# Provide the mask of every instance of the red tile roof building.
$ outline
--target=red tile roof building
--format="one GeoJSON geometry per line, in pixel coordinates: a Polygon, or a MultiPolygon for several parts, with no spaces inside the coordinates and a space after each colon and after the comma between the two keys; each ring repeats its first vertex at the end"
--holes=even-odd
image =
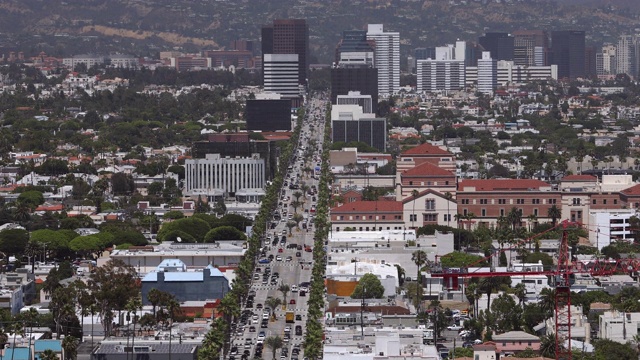
{"type": "Polygon", "coordinates": [[[456,170],[456,164],[454,156],[449,152],[429,143],[425,143],[404,151],[398,158],[397,163],[397,170],[400,172],[410,169],[425,162],[429,162],[446,170],[453,172],[456,170]]]}

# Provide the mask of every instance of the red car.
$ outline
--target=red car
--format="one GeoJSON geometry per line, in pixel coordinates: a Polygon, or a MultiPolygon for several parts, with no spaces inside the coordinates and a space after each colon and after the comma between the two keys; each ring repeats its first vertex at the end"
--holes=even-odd
{"type": "Polygon", "coordinates": [[[296,304],[296,300],[295,299],[291,299],[289,303],[290,304],[296,304]]]}
{"type": "Polygon", "coordinates": [[[278,253],[283,253],[283,249],[281,248],[279,248],[278,251],[278,253]]]}
{"type": "Polygon", "coordinates": [[[313,251],[311,247],[305,247],[305,251],[308,252],[312,252],[313,251]]]}

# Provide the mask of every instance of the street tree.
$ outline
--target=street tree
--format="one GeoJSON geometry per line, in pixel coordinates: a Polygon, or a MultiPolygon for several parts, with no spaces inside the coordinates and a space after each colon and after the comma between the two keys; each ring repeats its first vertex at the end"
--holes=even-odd
{"type": "Polygon", "coordinates": [[[351,298],[356,299],[362,299],[383,298],[385,290],[381,282],[378,277],[371,273],[367,273],[361,277],[352,294],[351,293],[351,298]]]}
{"type": "Polygon", "coordinates": [[[276,360],[276,356],[277,352],[278,349],[282,348],[283,344],[283,339],[280,337],[276,335],[277,336],[271,336],[265,339],[265,345],[271,349],[272,351],[272,356],[273,354],[272,360],[276,360]]]}
{"type": "Polygon", "coordinates": [[[282,293],[283,297],[283,304],[286,305],[287,303],[287,298],[288,294],[290,291],[290,286],[286,284],[283,284],[278,287],[278,291],[279,291],[282,293]]]}

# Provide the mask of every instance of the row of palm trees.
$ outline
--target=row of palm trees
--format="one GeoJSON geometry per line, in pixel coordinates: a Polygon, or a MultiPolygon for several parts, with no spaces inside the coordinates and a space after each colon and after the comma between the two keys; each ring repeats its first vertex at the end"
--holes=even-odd
{"type": "Polygon", "coordinates": [[[230,342],[231,326],[240,317],[242,303],[246,300],[262,240],[266,234],[267,229],[266,224],[277,208],[280,192],[283,186],[285,174],[293,156],[294,146],[298,143],[302,121],[304,117],[304,109],[300,108],[298,116],[298,121],[290,141],[281,152],[280,168],[272,184],[268,187],[259,212],[255,219],[251,237],[248,241],[249,245],[247,250],[236,271],[236,277],[233,281],[230,291],[222,298],[217,310],[221,316],[215,320],[206,336],[198,355],[199,360],[206,360],[219,357],[228,351],[230,342]]]}

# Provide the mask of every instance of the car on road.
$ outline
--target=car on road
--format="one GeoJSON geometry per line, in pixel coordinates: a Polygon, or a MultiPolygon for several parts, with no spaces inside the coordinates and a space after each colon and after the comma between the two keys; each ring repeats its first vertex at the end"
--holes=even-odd
{"type": "Polygon", "coordinates": [[[463,327],[459,325],[454,325],[456,324],[452,325],[451,325],[447,327],[447,330],[454,331],[458,331],[462,329],[463,329],[463,327]]]}
{"type": "Polygon", "coordinates": [[[277,255],[276,257],[276,261],[282,261],[283,260],[281,255],[277,255]]]}
{"type": "Polygon", "coordinates": [[[292,256],[287,256],[285,260],[285,261],[289,262],[292,261],[293,257],[292,259],[292,256]]]}
{"type": "Polygon", "coordinates": [[[296,314],[298,315],[295,315],[295,321],[302,321],[302,316],[300,314],[296,314]]]}
{"type": "Polygon", "coordinates": [[[302,257],[301,252],[299,252],[299,251],[295,253],[296,258],[297,257],[301,257],[301,255],[302,257]]]}
{"type": "Polygon", "coordinates": [[[291,285],[290,290],[293,293],[298,292],[298,290],[299,290],[297,285],[291,285]]]}
{"type": "Polygon", "coordinates": [[[278,253],[283,253],[283,249],[281,248],[279,248],[278,251],[278,253]]]}
{"type": "Polygon", "coordinates": [[[295,299],[291,299],[289,302],[289,304],[294,305],[296,304],[296,300],[295,299]]]}
{"type": "Polygon", "coordinates": [[[250,326],[249,328],[249,332],[256,332],[256,327],[254,326],[250,326]]]}
{"type": "Polygon", "coordinates": [[[262,264],[269,264],[270,262],[270,260],[266,258],[263,258],[259,260],[259,263],[262,264]]]}
{"type": "Polygon", "coordinates": [[[299,296],[303,297],[306,296],[306,291],[300,290],[299,292],[299,296]]]}
{"type": "Polygon", "coordinates": [[[301,336],[303,334],[302,327],[301,325],[296,325],[295,328],[295,335],[297,336],[301,336]]]}

